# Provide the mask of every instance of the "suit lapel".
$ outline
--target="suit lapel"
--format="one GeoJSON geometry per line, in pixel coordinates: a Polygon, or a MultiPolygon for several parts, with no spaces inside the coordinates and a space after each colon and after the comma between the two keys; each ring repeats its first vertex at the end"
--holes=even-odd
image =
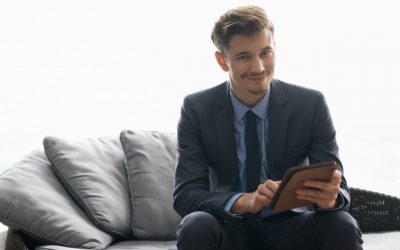
{"type": "Polygon", "coordinates": [[[282,166],[276,165],[280,162],[282,162],[284,156],[286,144],[289,115],[287,108],[285,106],[287,102],[286,96],[277,79],[272,81],[270,90],[271,92],[269,107],[269,116],[268,139],[268,145],[267,152],[269,176],[274,179],[279,176],[279,170],[282,166]]]}
{"type": "Polygon", "coordinates": [[[237,169],[238,161],[236,151],[236,147],[234,127],[233,118],[233,110],[229,92],[229,83],[226,83],[224,93],[220,95],[221,97],[218,101],[219,110],[216,114],[217,131],[219,146],[222,153],[222,158],[223,164],[227,169],[226,174],[229,174],[228,178],[228,182],[232,191],[235,186],[237,176],[238,167],[237,169]]]}
{"type": "MultiPolygon", "coordinates": [[[[279,175],[280,177],[279,170],[282,166],[276,165],[283,160],[286,146],[288,122],[289,118],[289,112],[285,106],[288,101],[284,92],[280,85],[279,81],[273,80],[270,90],[271,92],[268,111],[269,109],[268,142],[267,152],[268,164],[268,175],[275,180],[279,175]]],[[[238,173],[238,161],[236,151],[236,147],[233,117],[233,110],[229,93],[229,83],[226,83],[224,93],[219,94],[221,97],[218,101],[218,105],[219,109],[216,113],[217,133],[219,146],[221,151],[223,164],[227,169],[226,174],[229,174],[228,179],[231,191],[233,190],[238,173]]]]}

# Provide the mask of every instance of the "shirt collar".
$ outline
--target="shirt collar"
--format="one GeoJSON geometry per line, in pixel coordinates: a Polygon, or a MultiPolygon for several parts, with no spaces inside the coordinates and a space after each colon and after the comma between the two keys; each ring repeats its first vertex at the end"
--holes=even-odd
{"type": "Polygon", "coordinates": [[[237,121],[241,120],[248,110],[252,110],[260,119],[265,120],[268,116],[268,107],[270,95],[270,86],[268,86],[266,94],[260,100],[255,106],[251,107],[245,105],[238,100],[233,93],[231,87],[230,90],[230,94],[232,106],[233,106],[234,116],[237,121]]]}

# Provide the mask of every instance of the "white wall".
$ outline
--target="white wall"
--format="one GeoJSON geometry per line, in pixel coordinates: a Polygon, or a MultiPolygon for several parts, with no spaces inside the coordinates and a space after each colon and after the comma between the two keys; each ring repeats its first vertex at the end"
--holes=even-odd
{"type": "Polygon", "coordinates": [[[183,97],[189,93],[212,86],[225,80],[226,76],[214,62],[210,31],[215,20],[228,8],[245,4],[256,4],[264,7],[276,26],[277,64],[277,78],[323,91],[327,99],[336,127],[346,175],[350,185],[370,189],[400,196],[400,156],[397,152],[400,145],[398,110],[400,106],[399,85],[400,34],[396,25],[400,22],[396,1],[337,0],[333,1],[302,0],[239,1],[227,0],[210,1],[161,0],[157,1],[1,1],[0,7],[0,173],[34,148],[41,147],[42,138],[47,135],[76,138],[116,135],[123,129],[141,129],[175,131],[183,97]]]}

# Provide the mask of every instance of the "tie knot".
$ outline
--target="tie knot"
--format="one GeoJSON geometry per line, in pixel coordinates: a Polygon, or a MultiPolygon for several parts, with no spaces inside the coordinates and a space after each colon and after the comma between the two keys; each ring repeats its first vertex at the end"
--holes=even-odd
{"type": "Polygon", "coordinates": [[[252,110],[248,110],[246,114],[246,118],[248,122],[250,120],[255,121],[257,116],[252,110]]]}

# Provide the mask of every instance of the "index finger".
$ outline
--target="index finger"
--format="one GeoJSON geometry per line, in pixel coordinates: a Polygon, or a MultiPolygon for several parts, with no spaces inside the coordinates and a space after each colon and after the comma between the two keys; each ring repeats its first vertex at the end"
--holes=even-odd
{"type": "Polygon", "coordinates": [[[278,188],[280,183],[279,184],[274,181],[270,180],[266,180],[268,181],[264,182],[264,186],[275,193],[278,188]]]}

